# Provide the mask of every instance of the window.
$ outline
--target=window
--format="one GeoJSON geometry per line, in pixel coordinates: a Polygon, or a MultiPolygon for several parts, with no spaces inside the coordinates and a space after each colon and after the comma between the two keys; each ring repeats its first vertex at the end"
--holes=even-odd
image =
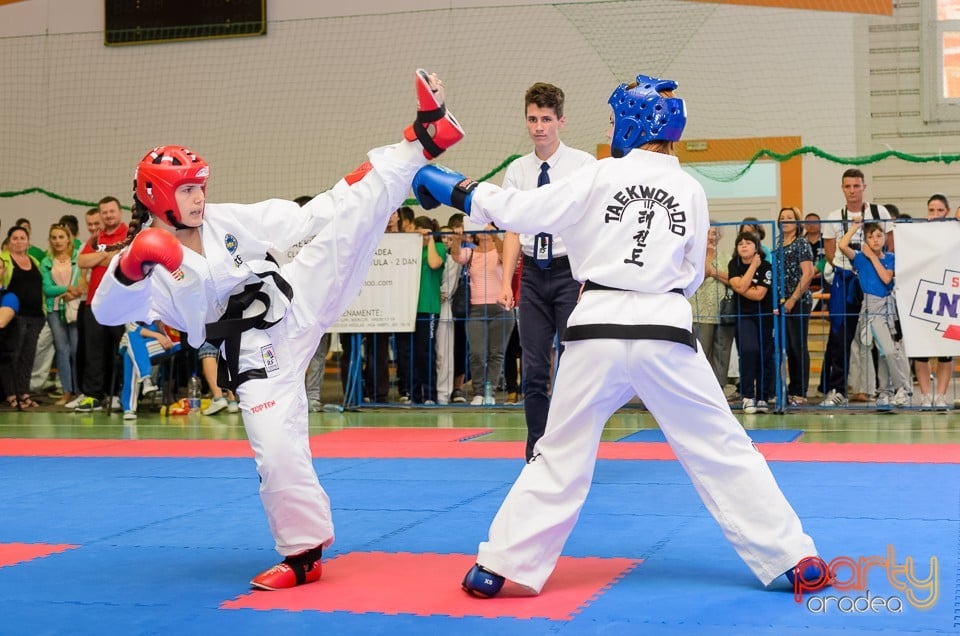
{"type": "Polygon", "coordinates": [[[258,35],[266,35],[266,0],[202,0],[122,0],[105,0],[105,22],[104,41],[106,45],[122,45],[258,35]]]}
{"type": "Polygon", "coordinates": [[[923,10],[922,49],[926,55],[922,61],[924,86],[921,92],[924,100],[924,119],[929,122],[950,121],[960,121],[960,0],[937,0],[922,3],[923,10]]]}
{"type": "Polygon", "coordinates": [[[770,198],[775,201],[779,193],[779,165],[772,161],[757,161],[744,174],[735,180],[729,180],[733,175],[737,175],[749,165],[745,162],[725,162],[721,164],[685,164],[683,169],[700,182],[708,199],[770,198]]]}

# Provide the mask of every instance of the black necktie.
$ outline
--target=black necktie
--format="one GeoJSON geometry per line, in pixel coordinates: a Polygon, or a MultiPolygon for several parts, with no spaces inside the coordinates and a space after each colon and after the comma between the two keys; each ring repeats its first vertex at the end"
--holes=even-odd
{"type": "MultiPolygon", "coordinates": [[[[533,256],[536,263],[542,270],[548,268],[552,260],[552,235],[549,233],[542,232],[534,236],[533,256]]],[[[540,167],[540,173],[538,179],[537,188],[550,183],[550,179],[548,171],[550,166],[547,162],[543,162],[540,167]]]]}

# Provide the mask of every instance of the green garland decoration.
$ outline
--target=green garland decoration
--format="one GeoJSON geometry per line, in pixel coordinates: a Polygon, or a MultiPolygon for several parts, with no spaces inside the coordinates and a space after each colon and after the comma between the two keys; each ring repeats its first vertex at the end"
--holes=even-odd
{"type": "Polygon", "coordinates": [[[720,182],[732,182],[741,178],[756,162],[765,157],[780,162],[784,162],[800,155],[809,154],[831,162],[843,165],[863,165],[875,163],[888,158],[894,158],[913,163],[942,163],[949,164],[956,161],[960,161],[960,154],[942,154],[922,156],[894,150],[858,157],[840,157],[826,152],[816,146],[803,146],[783,154],[767,149],[760,149],[741,170],[728,177],[721,177],[707,174],[697,166],[691,168],[707,178],[720,182]]]}
{"type": "MultiPolygon", "coordinates": [[[[842,157],[828,153],[815,146],[804,146],[785,153],[778,153],[768,149],[760,149],[744,167],[731,176],[724,177],[708,174],[701,168],[694,165],[693,169],[707,178],[720,182],[733,182],[743,177],[757,161],[767,158],[780,162],[785,162],[797,156],[809,154],[824,160],[843,165],[863,165],[875,163],[890,158],[894,158],[913,163],[939,163],[950,164],[960,160],[960,154],[917,155],[894,150],[890,150],[874,154],[857,157],[842,157]]],[[[69,197],[55,193],[39,187],[33,187],[17,191],[0,192],[0,198],[9,198],[37,193],[71,205],[92,208],[98,203],[69,197]]],[[[488,180],[503,170],[522,155],[513,154],[508,157],[491,171],[477,180],[481,182],[488,180]]],[[[411,206],[419,205],[415,198],[404,200],[404,205],[411,206]]],[[[129,209],[128,205],[122,208],[129,209]]]]}
{"type": "Polygon", "coordinates": [[[36,193],[40,193],[53,199],[61,201],[70,205],[81,206],[92,208],[97,206],[97,203],[68,197],[55,193],[39,187],[34,187],[18,191],[6,192],[0,192],[0,198],[9,198],[36,193]]]}

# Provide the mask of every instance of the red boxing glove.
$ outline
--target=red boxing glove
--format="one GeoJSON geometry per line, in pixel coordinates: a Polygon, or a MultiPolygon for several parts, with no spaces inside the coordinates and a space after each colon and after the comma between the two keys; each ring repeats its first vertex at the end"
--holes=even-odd
{"type": "Polygon", "coordinates": [[[147,228],[140,231],[134,238],[128,248],[121,252],[116,270],[118,281],[128,285],[141,280],[149,275],[154,267],[159,264],[170,272],[176,271],[181,265],[183,258],[183,249],[179,241],[173,234],[158,228],[147,228]]]}

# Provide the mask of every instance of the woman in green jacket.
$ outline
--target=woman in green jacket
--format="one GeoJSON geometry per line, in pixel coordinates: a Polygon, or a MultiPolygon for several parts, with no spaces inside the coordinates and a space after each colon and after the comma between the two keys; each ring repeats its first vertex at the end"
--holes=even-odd
{"type": "Polygon", "coordinates": [[[76,374],[76,356],[79,342],[77,320],[77,311],[79,304],[86,294],[86,288],[77,263],[77,255],[70,230],[64,225],[54,223],[49,230],[49,249],[40,264],[46,310],[46,317],[54,342],[56,367],[64,393],[55,403],[61,406],[74,399],[79,392],[76,374]]]}

